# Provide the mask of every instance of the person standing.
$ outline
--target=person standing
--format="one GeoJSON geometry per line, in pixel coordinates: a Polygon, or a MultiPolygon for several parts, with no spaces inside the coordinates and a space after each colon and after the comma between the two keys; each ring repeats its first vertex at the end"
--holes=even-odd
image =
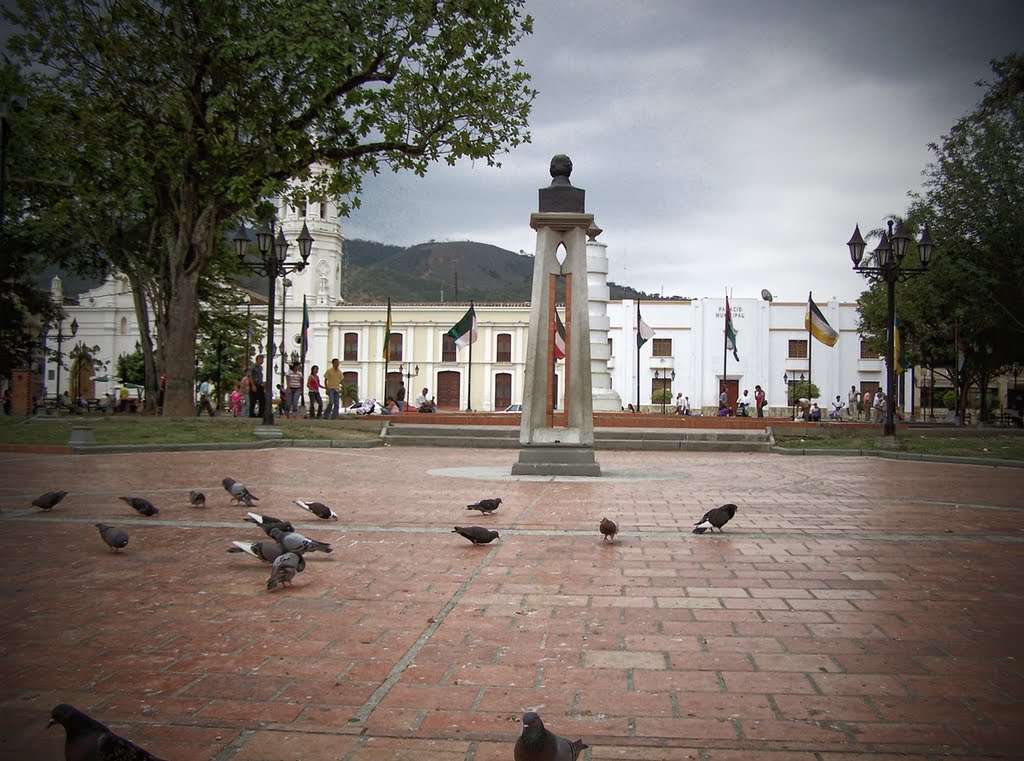
{"type": "Polygon", "coordinates": [[[239,417],[242,413],[243,395],[240,389],[240,384],[236,382],[229,396],[231,413],[233,417],[239,417]]]}
{"type": "Polygon", "coordinates": [[[875,416],[874,423],[882,423],[884,418],[884,410],[886,402],[885,394],[884,394],[879,387],[875,395],[873,404],[875,416]]]}
{"type": "Polygon", "coordinates": [[[266,403],[263,370],[264,354],[260,354],[256,357],[255,362],[249,371],[250,384],[249,403],[249,417],[262,417],[264,413],[264,408],[266,403]]]}
{"type": "Polygon", "coordinates": [[[330,419],[337,419],[339,413],[340,401],[340,391],[343,378],[342,372],[340,370],[338,357],[331,360],[332,366],[325,372],[323,382],[328,395],[328,406],[324,417],[330,419]]]}
{"type": "Polygon", "coordinates": [[[764,417],[763,411],[766,400],[766,396],[764,391],[760,385],[755,385],[755,392],[754,397],[756,405],[757,417],[762,418],[764,417]]]}
{"type": "Polygon", "coordinates": [[[851,385],[851,388],[848,397],[847,403],[848,415],[851,420],[859,419],[860,395],[855,385],[851,385]]]}
{"type": "Polygon", "coordinates": [[[321,418],[323,410],[323,400],[320,392],[321,386],[319,375],[319,369],[318,365],[313,365],[307,380],[307,385],[309,404],[309,418],[321,418]],[[316,413],[314,416],[314,405],[316,408],[316,413]]]}
{"type": "Polygon", "coordinates": [[[864,421],[869,424],[872,420],[873,394],[867,389],[862,396],[862,409],[864,421]]]}
{"type": "Polygon", "coordinates": [[[682,405],[683,396],[682,392],[678,392],[675,399],[675,415],[683,415],[683,403],[682,405]]]}
{"type": "Polygon", "coordinates": [[[249,368],[246,369],[238,385],[241,398],[241,411],[240,415],[244,417],[249,417],[250,409],[250,397],[252,389],[249,368]]]}
{"type": "Polygon", "coordinates": [[[196,410],[196,416],[199,417],[203,410],[207,411],[210,417],[214,416],[214,410],[210,402],[210,395],[213,387],[208,376],[199,386],[199,394],[200,400],[196,410]]]}
{"type": "Polygon", "coordinates": [[[405,409],[406,389],[404,383],[404,381],[400,380],[394,401],[399,412],[403,412],[405,409]]]}
{"type": "Polygon", "coordinates": [[[297,416],[300,403],[302,400],[302,393],[301,389],[302,381],[302,375],[300,371],[300,362],[294,362],[286,375],[287,415],[290,418],[293,414],[297,416]]]}

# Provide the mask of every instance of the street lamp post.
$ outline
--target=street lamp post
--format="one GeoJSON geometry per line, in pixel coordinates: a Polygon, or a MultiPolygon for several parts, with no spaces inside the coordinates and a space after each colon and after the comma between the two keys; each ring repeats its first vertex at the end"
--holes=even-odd
{"type": "MultiPolygon", "coordinates": [[[[302,271],[306,266],[314,242],[305,223],[297,240],[302,261],[291,263],[285,262],[290,244],[286,240],[282,231],[278,226],[275,238],[275,223],[265,223],[256,235],[260,261],[246,261],[245,255],[250,242],[249,235],[243,224],[239,229],[234,239],[240,267],[254,273],[268,277],[268,298],[266,346],[267,364],[263,418],[263,425],[274,425],[272,405],[272,363],[274,355],[274,327],[276,279],[292,272],[302,271]]],[[[284,362],[284,347],[282,346],[282,362],[284,362]]]]}
{"type": "MultiPolygon", "coordinates": [[[[280,345],[281,357],[280,382],[283,388],[285,385],[285,366],[288,356],[286,345],[286,311],[287,289],[292,286],[292,281],[288,277],[284,277],[282,281],[282,310],[281,333],[281,341],[280,345]]],[[[285,391],[287,395],[287,387],[285,391]]]]}
{"type": "MultiPolygon", "coordinates": [[[[412,364],[407,368],[404,367],[404,363],[400,363],[399,373],[406,378],[406,391],[407,397],[411,395],[412,379],[418,376],[420,369],[417,364],[414,369],[412,364]]],[[[407,400],[403,403],[408,407],[409,402],[407,400]]]]}
{"type": "MultiPolygon", "coordinates": [[[[61,373],[63,362],[63,357],[62,344],[64,339],[63,330],[63,324],[64,314],[62,309],[59,318],[57,339],[58,347],[57,354],[56,385],[55,394],[57,398],[59,408],[61,373]]],[[[79,327],[76,319],[73,319],[70,325],[72,338],[76,336],[79,327]]]]}
{"type": "Polygon", "coordinates": [[[927,271],[934,247],[926,225],[917,244],[921,266],[916,268],[904,267],[903,263],[911,237],[905,231],[901,222],[897,221],[894,229],[893,220],[888,220],[888,233],[883,232],[880,243],[873,253],[873,263],[869,265],[861,264],[866,244],[857,225],[852,237],[847,243],[855,271],[862,273],[875,282],[885,282],[887,286],[886,398],[886,411],[883,434],[887,436],[895,436],[894,362],[895,356],[895,336],[894,331],[895,309],[895,283],[908,280],[910,276],[927,271]]]}

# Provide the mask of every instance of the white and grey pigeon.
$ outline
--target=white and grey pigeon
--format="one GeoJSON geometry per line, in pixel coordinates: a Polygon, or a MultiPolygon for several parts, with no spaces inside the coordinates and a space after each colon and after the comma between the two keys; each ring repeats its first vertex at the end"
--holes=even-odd
{"type": "Polygon", "coordinates": [[[189,500],[190,504],[196,507],[205,507],[206,503],[206,498],[204,493],[200,491],[192,490],[189,495],[189,500]]]}
{"type": "Polygon", "coordinates": [[[243,520],[254,524],[260,526],[267,535],[270,536],[270,530],[275,527],[280,529],[284,532],[290,532],[294,531],[293,525],[288,521],[267,515],[262,515],[248,512],[243,520]]]}
{"type": "Polygon", "coordinates": [[[723,525],[733,518],[738,508],[735,504],[729,503],[708,511],[695,525],[692,533],[699,534],[704,533],[710,529],[713,532],[716,527],[721,533],[723,525]]]}
{"type": "Polygon", "coordinates": [[[483,514],[491,514],[497,510],[502,501],[501,498],[487,498],[479,501],[466,507],[467,510],[476,510],[483,514]]]}
{"type": "Polygon", "coordinates": [[[32,505],[40,508],[45,511],[49,511],[64,499],[70,493],[67,491],[49,491],[38,496],[32,501],[32,505]]]}
{"type": "Polygon", "coordinates": [[[272,590],[280,584],[290,584],[297,573],[302,572],[305,568],[305,561],[301,554],[290,552],[286,552],[273,561],[272,571],[266,585],[268,590],[272,590]]]}
{"type": "Polygon", "coordinates": [[[118,528],[102,523],[94,524],[98,529],[101,537],[106,544],[110,547],[112,551],[117,552],[128,545],[129,539],[128,533],[118,528]]]}
{"type": "Polygon", "coordinates": [[[571,742],[547,730],[538,714],[532,711],[524,714],[522,720],[522,732],[516,742],[514,749],[514,761],[577,761],[583,750],[590,747],[580,739],[571,742]]]}
{"type": "Polygon", "coordinates": [[[58,723],[65,728],[66,738],[64,757],[66,761],[161,761],[155,755],[115,733],[103,724],[68,704],[59,704],[52,709],[48,728],[58,723]]]}
{"type": "Polygon", "coordinates": [[[296,499],[295,504],[312,513],[322,520],[339,520],[339,516],[328,506],[320,502],[306,502],[302,500],[296,499]]]}
{"type": "Polygon", "coordinates": [[[150,517],[159,514],[159,509],[145,498],[123,496],[118,498],[128,504],[143,516],[150,517]]]}
{"type": "Polygon", "coordinates": [[[226,551],[229,553],[245,553],[261,560],[266,563],[271,563],[285,551],[279,542],[267,540],[253,542],[248,542],[232,541],[233,546],[226,551]]]}
{"type": "Polygon", "coordinates": [[[252,495],[244,484],[236,481],[232,478],[226,477],[221,481],[225,489],[231,495],[234,503],[237,504],[244,502],[248,507],[252,507],[254,502],[260,499],[252,495]]]}
{"type": "Polygon", "coordinates": [[[301,554],[308,552],[321,552],[330,553],[333,551],[329,543],[320,542],[309,538],[301,534],[294,532],[286,532],[277,527],[272,527],[268,532],[270,536],[280,543],[283,548],[288,552],[293,552],[301,554]]]}

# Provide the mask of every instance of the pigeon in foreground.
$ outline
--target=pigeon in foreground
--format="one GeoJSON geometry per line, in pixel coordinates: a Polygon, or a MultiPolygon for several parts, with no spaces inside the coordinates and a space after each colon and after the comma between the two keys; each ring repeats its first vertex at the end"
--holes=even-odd
{"type": "Polygon", "coordinates": [[[206,498],[203,492],[192,490],[189,495],[189,501],[191,505],[198,507],[205,507],[206,503],[206,498]]]}
{"type": "Polygon", "coordinates": [[[248,543],[237,541],[232,541],[233,546],[226,551],[232,553],[247,553],[267,563],[271,563],[277,558],[285,552],[280,543],[276,541],[261,541],[248,543]]]}
{"type": "Polygon", "coordinates": [[[262,515],[249,512],[243,520],[260,526],[267,535],[270,536],[270,530],[275,527],[287,533],[294,531],[293,525],[288,521],[277,518],[267,515],[262,515]]]}
{"type": "Polygon", "coordinates": [[[49,511],[65,498],[70,493],[67,491],[52,491],[41,494],[32,501],[32,505],[40,508],[45,511],[49,511]]]}
{"type": "Polygon", "coordinates": [[[301,555],[293,552],[286,552],[273,561],[272,572],[267,582],[267,589],[271,590],[275,588],[280,584],[291,584],[294,577],[298,572],[302,572],[305,568],[305,560],[301,555]]]}
{"type": "Polygon", "coordinates": [[[309,538],[301,534],[293,532],[286,532],[277,527],[272,527],[268,532],[270,536],[280,543],[286,552],[302,554],[309,552],[321,552],[330,553],[333,551],[329,543],[320,542],[309,538]]]}
{"type": "Polygon", "coordinates": [[[259,499],[250,493],[245,485],[229,477],[222,480],[222,484],[231,496],[235,505],[244,502],[248,507],[252,507],[254,501],[259,501],[259,499]]]}
{"type": "Polygon", "coordinates": [[[737,505],[729,503],[708,511],[695,525],[692,533],[701,534],[710,529],[718,528],[720,532],[725,523],[733,518],[737,510],[737,505]]]}
{"type": "Polygon", "coordinates": [[[94,524],[98,529],[103,541],[115,552],[127,546],[129,539],[128,533],[116,527],[101,523],[94,524]]]}
{"type": "Polygon", "coordinates": [[[66,740],[64,757],[66,761],[160,761],[154,755],[115,733],[104,725],[68,704],[60,704],[53,708],[48,726],[59,724],[63,726],[66,732],[66,740]]]}
{"type": "Polygon", "coordinates": [[[571,742],[547,730],[538,714],[531,711],[523,715],[523,728],[514,748],[514,761],[576,761],[584,749],[589,747],[581,739],[571,742]]]}
{"type": "Polygon", "coordinates": [[[613,541],[618,531],[618,524],[613,520],[603,517],[600,522],[599,527],[600,532],[603,536],[603,541],[613,541]]]}
{"type": "Polygon", "coordinates": [[[119,498],[128,504],[142,515],[149,517],[159,514],[158,508],[146,499],[138,497],[129,497],[123,496],[119,498]]]}
{"type": "Polygon", "coordinates": [[[496,510],[497,510],[502,501],[501,498],[491,498],[487,499],[483,499],[476,503],[467,506],[466,510],[478,510],[482,514],[491,514],[496,510]]]}
{"type": "Polygon", "coordinates": [[[499,532],[476,526],[465,527],[455,526],[452,533],[457,533],[470,541],[475,545],[480,545],[487,544],[499,537],[499,532]]]}
{"type": "Polygon", "coordinates": [[[325,520],[339,520],[339,517],[331,508],[320,502],[306,502],[297,499],[293,501],[301,507],[317,516],[319,518],[325,520]]]}

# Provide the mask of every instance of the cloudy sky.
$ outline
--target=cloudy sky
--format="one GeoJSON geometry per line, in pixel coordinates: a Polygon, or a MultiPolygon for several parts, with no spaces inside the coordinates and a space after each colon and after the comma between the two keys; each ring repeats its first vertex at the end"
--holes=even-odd
{"type": "Polygon", "coordinates": [[[927,148],[976,105],[983,92],[975,83],[991,77],[990,60],[1024,48],[1024,3],[1019,0],[563,0],[527,0],[536,30],[518,49],[538,91],[531,119],[532,143],[503,156],[500,170],[472,164],[434,167],[425,179],[391,174],[369,179],[362,205],[342,227],[346,237],[409,245],[430,240],[473,240],[532,254],[536,235],[528,225],[553,154],[568,153],[574,164],[572,184],[586,189],[587,210],[604,230],[613,281],[663,295],[757,297],[765,287],[779,300],[803,300],[813,289],[816,301],[854,300],[865,284],[852,270],[845,244],[857,222],[863,230],[881,226],[888,213],[903,213],[932,156],[927,148]]]}

